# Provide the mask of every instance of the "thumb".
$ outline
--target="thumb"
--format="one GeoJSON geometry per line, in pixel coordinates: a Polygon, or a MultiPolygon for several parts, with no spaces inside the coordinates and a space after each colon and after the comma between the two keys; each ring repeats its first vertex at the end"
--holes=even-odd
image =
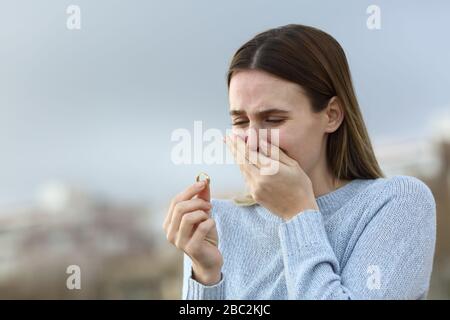
{"type": "Polygon", "coordinates": [[[208,202],[210,202],[211,198],[210,191],[210,184],[209,180],[206,180],[206,185],[197,195],[197,197],[204,200],[208,202]]]}

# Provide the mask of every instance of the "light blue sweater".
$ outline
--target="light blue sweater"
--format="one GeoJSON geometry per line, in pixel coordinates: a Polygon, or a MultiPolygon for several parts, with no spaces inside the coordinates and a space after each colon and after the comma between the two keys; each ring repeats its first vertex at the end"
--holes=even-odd
{"type": "Polygon", "coordinates": [[[185,254],[182,299],[425,299],[428,291],[435,245],[436,221],[436,210],[434,198],[429,188],[417,178],[405,176],[387,178],[354,180],[334,191],[316,198],[320,211],[308,210],[300,213],[290,220],[284,221],[260,205],[241,207],[228,200],[212,199],[212,215],[216,222],[219,238],[219,247],[224,259],[221,281],[215,285],[205,286],[192,279],[191,259],[185,254]]]}

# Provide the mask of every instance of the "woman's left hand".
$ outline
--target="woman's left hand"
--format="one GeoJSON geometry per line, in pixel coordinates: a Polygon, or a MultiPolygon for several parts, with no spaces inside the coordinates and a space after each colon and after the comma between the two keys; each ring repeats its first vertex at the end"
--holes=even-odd
{"type": "Polygon", "coordinates": [[[319,210],[314,194],[311,181],[307,175],[300,166],[297,161],[286,155],[278,146],[269,143],[263,139],[259,139],[259,151],[251,150],[248,144],[238,135],[232,134],[225,137],[225,142],[232,153],[236,162],[239,164],[241,172],[243,173],[248,184],[254,200],[272,212],[285,220],[289,220],[301,212],[307,209],[319,210]]]}

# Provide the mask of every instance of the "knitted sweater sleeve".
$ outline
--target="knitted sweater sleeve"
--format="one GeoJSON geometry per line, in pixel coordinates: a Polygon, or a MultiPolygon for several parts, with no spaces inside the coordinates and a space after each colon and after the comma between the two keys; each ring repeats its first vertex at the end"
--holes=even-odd
{"type": "Polygon", "coordinates": [[[345,265],[340,265],[327,236],[321,213],[315,210],[307,210],[300,213],[290,220],[280,225],[279,230],[286,281],[289,299],[425,299],[428,289],[434,252],[436,227],[434,198],[426,185],[417,179],[401,179],[388,184],[380,196],[382,204],[360,233],[356,232],[357,240],[354,247],[346,247],[347,260],[345,265]]]}
{"type": "Polygon", "coordinates": [[[183,262],[183,279],[182,300],[225,300],[225,279],[223,273],[222,273],[220,282],[216,284],[211,286],[207,286],[200,283],[192,278],[192,263],[190,257],[184,253],[183,262]]]}

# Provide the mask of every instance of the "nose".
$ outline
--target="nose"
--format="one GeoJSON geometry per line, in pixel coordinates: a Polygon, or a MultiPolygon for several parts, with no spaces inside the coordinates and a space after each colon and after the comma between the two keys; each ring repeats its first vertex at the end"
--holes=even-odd
{"type": "Polygon", "coordinates": [[[244,139],[249,147],[250,150],[258,151],[259,147],[258,145],[259,137],[259,128],[254,126],[251,126],[246,132],[245,139],[244,139]]]}

